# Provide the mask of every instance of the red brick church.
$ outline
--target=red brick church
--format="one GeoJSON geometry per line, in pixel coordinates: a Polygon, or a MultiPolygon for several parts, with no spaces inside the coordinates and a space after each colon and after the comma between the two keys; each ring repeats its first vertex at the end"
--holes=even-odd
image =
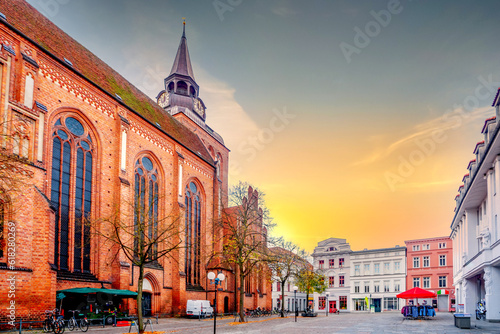
{"type": "MultiPolygon", "coordinates": [[[[220,135],[207,125],[205,108],[191,65],[184,25],[180,44],[170,73],[166,77],[155,102],[148,97],[88,50],[66,34],[23,0],[0,0],[0,85],[1,131],[15,140],[1,139],[2,151],[20,157],[25,162],[16,170],[25,177],[19,192],[14,193],[1,192],[0,209],[0,321],[8,320],[9,306],[14,302],[16,319],[39,319],[45,311],[57,307],[84,307],[88,311],[113,306],[133,314],[138,311],[133,298],[121,298],[119,293],[102,302],[104,289],[137,291],[138,270],[122,253],[110,258],[110,253],[82,220],[108,216],[117,206],[124,214],[131,210],[127,205],[137,193],[155,194],[161,199],[154,208],[159,216],[174,213],[181,218],[183,247],[145,269],[143,302],[146,313],[159,316],[184,314],[187,299],[214,299],[214,286],[208,284],[207,271],[223,271],[227,278],[218,294],[218,312],[235,312],[237,296],[235,272],[227,268],[212,268],[204,259],[220,245],[214,245],[218,239],[213,224],[227,205],[229,151],[220,135]],[[65,293],[65,298],[56,300],[57,292],[74,288],[94,288],[96,292],[84,294],[65,293]]],[[[271,287],[266,277],[252,284],[260,291],[249,291],[245,307],[271,307],[271,287]]]]}

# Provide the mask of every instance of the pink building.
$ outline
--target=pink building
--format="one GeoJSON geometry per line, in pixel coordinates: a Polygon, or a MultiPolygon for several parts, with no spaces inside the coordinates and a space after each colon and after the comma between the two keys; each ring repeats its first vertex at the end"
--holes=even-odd
{"type": "Polygon", "coordinates": [[[407,289],[418,287],[438,293],[436,298],[425,299],[419,300],[419,304],[426,300],[427,304],[431,304],[440,311],[454,311],[455,307],[455,291],[453,285],[453,263],[452,240],[448,237],[436,237],[434,238],[418,239],[405,241],[407,249],[407,279],[406,283],[407,289]]]}

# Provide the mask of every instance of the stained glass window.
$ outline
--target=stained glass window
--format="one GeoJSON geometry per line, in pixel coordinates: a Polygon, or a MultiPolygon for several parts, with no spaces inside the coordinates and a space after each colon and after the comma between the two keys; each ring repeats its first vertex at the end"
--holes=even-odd
{"type": "Polygon", "coordinates": [[[200,285],[201,281],[200,273],[201,255],[201,247],[200,243],[201,237],[201,208],[200,193],[197,186],[194,182],[190,182],[185,191],[185,206],[186,210],[185,215],[186,245],[185,265],[186,281],[186,285],[191,286],[200,285]]]}
{"type": "Polygon", "coordinates": [[[146,157],[142,157],[137,160],[135,166],[135,199],[134,222],[135,239],[134,240],[134,248],[136,255],[143,255],[145,247],[153,243],[153,247],[149,250],[148,257],[154,261],[156,257],[158,248],[156,242],[158,235],[158,199],[159,193],[158,172],[150,158],[146,157]]]}
{"type": "Polygon", "coordinates": [[[80,121],[72,117],[62,117],[56,121],[53,131],[52,142],[51,201],[56,210],[55,225],[54,261],[58,269],[90,273],[90,253],[91,249],[90,238],[90,228],[88,224],[92,203],[93,153],[93,147],[85,139],[86,131],[80,121]],[[70,249],[70,244],[73,244],[73,253],[70,249]]]}

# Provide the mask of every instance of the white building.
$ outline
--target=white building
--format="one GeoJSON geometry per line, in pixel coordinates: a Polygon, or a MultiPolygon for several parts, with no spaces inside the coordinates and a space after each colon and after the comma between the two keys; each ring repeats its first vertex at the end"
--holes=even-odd
{"type": "Polygon", "coordinates": [[[400,310],[405,304],[395,296],[406,290],[406,247],[397,247],[391,248],[357,251],[350,253],[350,273],[351,289],[350,294],[351,298],[350,311],[369,311],[369,305],[374,306],[375,312],[395,310],[400,310]]]}
{"type": "MultiPolygon", "coordinates": [[[[295,311],[295,298],[297,301],[297,308],[299,311],[303,311],[307,308],[306,293],[299,291],[295,295],[293,288],[295,284],[294,279],[290,278],[285,285],[284,299],[284,309],[291,312],[295,311]]],[[[281,283],[274,280],[272,283],[272,306],[274,310],[274,308],[281,309],[282,293],[281,287],[281,283]]]]}
{"type": "Polygon", "coordinates": [[[350,260],[351,248],[346,239],[330,238],[329,239],[319,242],[313,253],[313,265],[315,270],[321,270],[328,281],[328,289],[322,294],[314,293],[314,310],[318,312],[326,312],[325,307],[329,310],[336,308],[342,312],[351,310],[350,301],[350,260]]]}
{"type": "Polygon", "coordinates": [[[455,214],[451,226],[452,231],[450,236],[453,241],[454,284],[456,289],[457,305],[463,304],[467,313],[474,314],[477,302],[485,300],[487,309],[486,318],[490,320],[500,320],[500,226],[498,220],[500,213],[500,193],[496,196],[500,188],[500,140],[499,131],[500,127],[499,116],[499,95],[498,92],[493,105],[496,107],[496,116],[486,120],[482,132],[484,136],[484,141],[477,144],[474,152],[476,156],[468,165],[469,173],[464,176],[463,180],[464,184],[459,188],[459,193],[456,198],[455,214]]]}
{"type": "Polygon", "coordinates": [[[296,293],[293,289],[296,284],[294,274],[300,270],[302,266],[306,265],[308,268],[313,269],[312,265],[305,259],[290,251],[280,247],[275,247],[268,249],[272,252],[284,256],[288,259],[292,259],[289,263],[291,268],[288,270],[284,268],[289,266],[287,264],[282,267],[283,271],[279,276],[277,271],[280,266],[275,266],[271,265],[272,271],[272,306],[273,308],[281,309],[282,302],[284,306],[284,309],[291,312],[295,311],[295,306],[296,304],[299,311],[304,311],[307,306],[307,298],[306,293],[297,290],[296,293]],[[289,274],[289,276],[285,282],[284,288],[283,289],[281,280],[289,274]]]}

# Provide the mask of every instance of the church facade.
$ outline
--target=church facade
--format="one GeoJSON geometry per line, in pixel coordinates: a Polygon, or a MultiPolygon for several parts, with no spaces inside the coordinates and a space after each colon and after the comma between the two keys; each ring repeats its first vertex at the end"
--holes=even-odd
{"type": "MultiPolygon", "coordinates": [[[[0,0],[0,68],[2,131],[9,136],[2,140],[3,153],[19,157],[23,162],[16,171],[23,175],[23,182],[16,193],[3,192],[0,201],[0,290],[0,321],[8,320],[13,312],[16,318],[40,319],[45,311],[69,302],[73,307],[80,295],[57,299],[57,291],[83,287],[137,291],[138,268],[119,250],[105,246],[85,222],[111,216],[117,209],[123,217],[133,214],[135,199],[142,194],[158,198],[153,209],[157,217],[178,216],[182,247],[145,268],[143,311],[148,314],[161,315],[184,314],[187,299],[207,299],[212,302],[216,291],[205,275],[212,270],[224,271],[227,278],[218,295],[218,312],[235,312],[237,294],[235,274],[230,268],[211,268],[207,260],[218,245],[214,224],[228,203],[228,173],[229,151],[220,135],[206,124],[206,111],[192,69],[184,30],[171,71],[154,102],[106,64],[58,28],[23,0],[8,1],[0,0]],[[14,311],[7,311],[8,305],[14,305],[14,311]]],[[[120,308],[133,314],[138,312],[134,299],[120,299],[120,308]]],[[[86,295],[84,303],[88,310],[98,306],[95,295],[86,295]]],[[[263,299],[271,301],[270,288],[259,291],[270,291],[263,299]]]]}

